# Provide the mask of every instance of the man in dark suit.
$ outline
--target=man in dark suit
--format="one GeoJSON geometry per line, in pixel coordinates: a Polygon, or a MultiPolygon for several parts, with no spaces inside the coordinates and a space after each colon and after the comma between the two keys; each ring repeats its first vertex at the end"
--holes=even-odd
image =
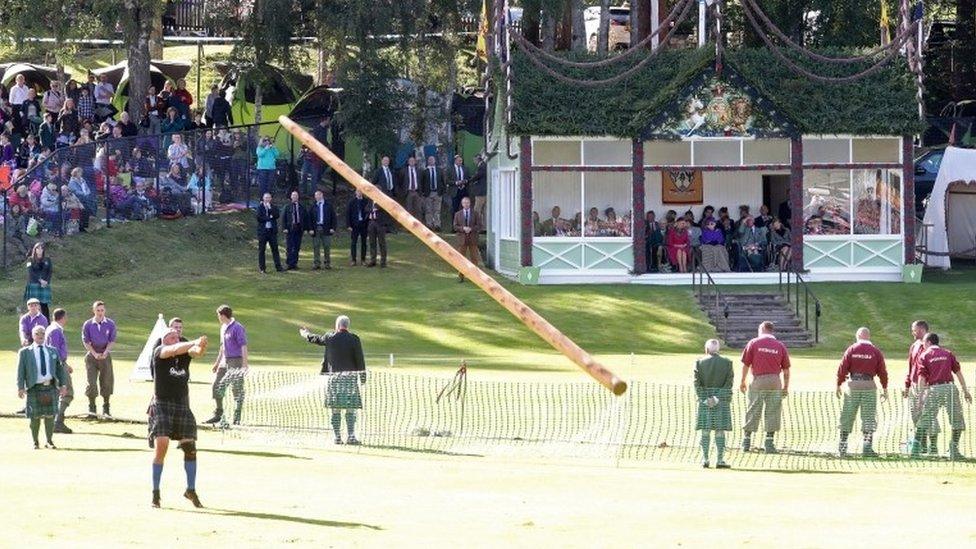
{"type": "Polygon", "coordinates": [[[287,270],[297,270],[298,259],[300,250],[303,233],[309,225],[307,217],[307,213],[299,201],[299,193],[296,191],[292,191],[290,197],[291,201],[287,205],[282,208],[281,216],[284,229],[286,233],[286,266],[287,270]]]}
{"type": "Polygon", "coordinates": [[[270,246],[275,267],[278,272],[283,271],[278,246],[278,224],[279,210],[272,202],[272,197],[271,193],[264,193],[262,202],[257,208],[257,232],[259,248],[259,255],[258,260],[260,273],[266,273],[266,247],[270,246]]]}
{"type": "MultiPolygon", "coordinates": [[[[454,214],[453,229],[457,235],[457,245],[458,251],[476,265],[480,265],[481,260],[479,248],[479,233],[484,227],[481,216],[476,210],[472,209],[469,197],[463,197],[460,210],[454,214]]],[[[459,274],[459,283],[464,281],[463,275],[459,274]]]]}
{"type": "Polygon", "coordinates": [[[347,207],[346,218],[347,227],[350,232],[351,238],[351,245],[350,249],[351,259],[350,263],[353,267],[357,265],[357,257],[356,250],[358,241],[360,249],[360,255],[359,260],[362,265],[366,266],[366,256],[367,236],[369,207],[371,203],[363,197],[362,192],[357,189],[354,198],[350,200],[347,207]]]}
{"type": "Polygon", "coordinates": [[[397,185],[395,176],[390,165],[390,158],[384,155],[381,160],[381,166],[375,172],[371,182],[389,196],[395,198],[397,197],[397,185]]]}
{"type": "Polygon", "coordinates": [[[300,335],[309,342],[326,347],[320,374],[329,376],[326,395],[326,406],[332,410],[331,422],[335,437],[335,444],[343,444],[341,436],[341,412],[345,410],[347,433],[346,443],[352,445],[360,444],[355,435],[356,410],[363,408],[359,384],[366,384],[366,370],[361,341],[357,336],[349,331],[350,319],[342,314],[335,320],[335,331],[322,335],[313,334],[305,327],[300,328],[300,335]]]}
{"type": "Polygon", "coordinates": [[[485,219],[487,199],[486,200],[487,190],[487,165],[484,158],[480,155],[476,155],[477,166],[473,177],[470,183],[469,193],[474,196],[474,210],[478,212],[482,219],[485,219]]]}
{"type": "Polygon", "coordinates": [[[366,267],[376,267],[377,247],[378,247],[381,260],[380,267],[385,269],[387,260],[387,250],[386,235],[389,225],[389,215],[374,202],[370,200],[367,204],[366,210],[368,223],[367,228],[371,260],[366,267]]]}
{"type": "Polygon", "coordinates": [[[469,175],[463,163],[463,159],[461,155],[455,155],[454,159],[454,163],[452,167],[452,180],[453,184],[452,195],[452,205],[451,216],[460,209],[462,198],[469,196],[467,187],[469,175]]]}
{"type": "Polygon", "coordinates": [[[401,192],[404,196],[404,206],[411,215],[419,220],[423,220],[423,200],[421,196],[421,174],[416,165],[416,159],[413,157],[409,157],[407,164],[402,170],[400,174],[400,182],[401,192]]]}
{"type": "Polygon", "coordinates": [[[309,208],[307,215],[309,223],[309,233],[312,237],[314,254],[313,265],[313,270],[319,270],[323,265],[326,270],[331,270],[331,239],[335,232],[336,224],[336,214],[332,204],[325,200],[324,193],[320,190],[316,190],[314,194],[315,201],[309,208]],[[325,251],[320,262],[320,248],[325,251]]]}
{"type": "Polygon", "coordinates": [[[441,208],[442,200],[441,196],[445,189],[445,182],[443,170],[437,165],[435,156],[428,156],[426,165],[421,182],[421,192],[423,200],[423,206],[425,221],[427,227],[437,232],[441,231],[441,223],[442,213],[441,208]]]}

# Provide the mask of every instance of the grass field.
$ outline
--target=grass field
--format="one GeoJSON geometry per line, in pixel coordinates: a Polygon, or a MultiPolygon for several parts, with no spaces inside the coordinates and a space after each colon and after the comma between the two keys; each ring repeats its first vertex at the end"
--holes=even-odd
{"type": "MultiPolygon", "coordinates": [[[[976,475],[970,468],[837,473],[746,471],[703,471],[688,464],[629,463],[619,467],[602,460],[477,457],[361,448],[270,446],[202,430],[199,490],[208,510],[194,511],[182,500],[180,455],[172,455],[164,476],[164,510],[154,512],[148,507],[150,454],[144,439],[145,425],[73,421],[77,434],[58,437],[60,451],[31,451],[25,419],[0,418],[0,468],[4,473],[1,513],[18,517],[4,537],[41,545],[70,543],[85,546],[235,543],[242,546],[301,545],[571,546],[590,547],[745,545],[754,546],[965,545],[974,541],[972,490],[976,475]],[[937,527],[916,527],[918,500],[940,511],[937,527]]],[[[141,420],[151,389],[147,383],[124,381],[158,313],[183,316],[188,334],[218,337],[214,307],[227,301],[249,330],[252,361],[257,369],[318,369],[320,348],[301,343],[296,329],[305,324],[324,331],[338,313],[348,314],[363,339],[370,368],[386,368],[392,352],[396,369],[448,375],[462,358],[469,361],[472,379],[581,381],[586,378],[470,284],[461,284],[435,257],[403,234],[391,238],[391,267],[385,270],[348,267],[344,236],[333,245],[334,271],[262,276],[256,272],[252,222],[248,216],[230,215],[121,225],[53,244],[55,302],[69,310],[68,335],[76,367],[81,365],[79,329],[92,299],[104,299],[120,328],[114,415],[141,420]]],[[[685,288],[606,286],[525,287],[505,281],[505,285],[626,379],[688,384],[692,360],[704,339],[714,334],[685,288]]],[[[968,298],[976,286],[976,271],[931,274],[923,285],[867,284],[815,284],[824,305],[823,345],[795,353],[794,388],[829,391],[836,360],[859,324],[873,326],[876,342],[888,351],[894,380],[901,376],[908,321],[925,315],[972,372],[974,305],[968,298]]],[[[0,282],[0,349],[0,377],[10,380],[10,391],[0,393],[0,411],[10,412],[20,404],[13,391],[16,311],[23,289],[23,270],[13,269],[0,282]]],[[[191,399],[198,417],[209,412],[207,360],[195,363],[191,399]]],[[[73,414],[84,410],[83,396],[72,407],[73,414]]],[[[74,375],[80,393],[84,378],[74,375]]]]}

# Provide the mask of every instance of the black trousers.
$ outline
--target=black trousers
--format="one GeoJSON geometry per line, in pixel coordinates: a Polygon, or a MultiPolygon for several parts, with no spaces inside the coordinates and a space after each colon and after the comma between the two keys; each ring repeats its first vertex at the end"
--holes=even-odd
{"type": "Polygon", "coordinates": [[[301,244],[303,234],[303,230],[295,230],[286,232],[286,265],[291,268],[297,267],[298,260],[301,244]]]}
{"type": "Polygon", "coordinates": [[[258,261],[260,270],[265,272],[266,266],[266,247],[270,246],[274,263],[277,270],[281,270],[282,268],[278,246],[278,240],[276,231],[267,229],[263,229],[258,233],[259,243],[259,250],[258,261]]]}
{"type": "Polygon", "coordinates": [[[355,226],[351,228],[351,239],[350,252],[352,261],[357,261],[357,241],[360,248],[359,261],[365,262],[367,247],[367,225],[363,225],[358,227],[355,226]]]}
{"type": "Polygon", "coordinates": [[[370,255],[372,264],[376,262],[377,252],[378,247],[381,259],[381,264],[386,265],[387,256],[386,227],[375,221],[370,221],[367,229],[369,240],[370,255]]]}

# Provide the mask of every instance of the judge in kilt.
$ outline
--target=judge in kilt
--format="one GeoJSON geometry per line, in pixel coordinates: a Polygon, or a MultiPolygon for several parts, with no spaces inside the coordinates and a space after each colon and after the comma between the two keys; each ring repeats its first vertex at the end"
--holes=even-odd
{"type": "Polygon", "coordinates": [[[153,351],[151,369],[154,381],[154,394],[147,411],[149,416],[148,424],[149,446],[156,448],[152,466],[152,479],[153,483],[152,506],[156,508],[160,507],[160,484],[164,461],[171,438],[179,441],[178,448],[183,451],[187,486],[184,496],[197,508],[203,507],[195,491],[195,482],[197,467],[197,456],[196,441],[197,435],[196,420],[189,406],[188,396],[189,366],[192,358],[203,356],[207,346],[207,337],[203,336],[193,341],[182,340],[179,329],[172,327],[175,320],[170,323],[170,328],[153,351]]]}
{"type": "Polygon", "coordinates": [[[711,442],[711,435],[713,431],[717,453],[716,469],[723,469],[731,467],[724,461],[725,443],[725,431],[732,431],[731,410],[731,401],[734,373],[732,361],[719,355],[720,343],[715,339],[708,339],[705,344],[706,357],[698,359],[695,364],[694,383],[698,404],[696,424],[696,430],[701,431],[702,467],[709,468],[709,453],[711,442]]]}
{"type": "Polygon", "coordinates": [[[53,448],[54,418],[58,411],[59,397],[66,393],[67,374],[55,349],[44,344],[46,328],[42,326],[35,326],[31,332],[33,343],[19,350],[17,376],[18,398],[26,398],[25,414],[30,421],[30,427],[35,449],[39,448],[38,438],[41,420],[44,420],[46,439],[45,448],[53,448]]]}
{"type": "Polygon", "coordinates": [[[331,420],[336,444],[342,444],[341,431],[341,416],[344,409],[346,418],[347,436],[346,443],[352,445],[360,444],[355,435],[356,410],[363,408],[359,384],[366,384],[366,370],[362,346],[359,337],[349,331],[350,319],[342,314],[335,320],[335,331],[322,335],[315,335],[303,326],[300,330],[300,335],[309,342],[326,347],[320,374],[329,376],[326,390],[325,407],[332,409],[331,420]]]}

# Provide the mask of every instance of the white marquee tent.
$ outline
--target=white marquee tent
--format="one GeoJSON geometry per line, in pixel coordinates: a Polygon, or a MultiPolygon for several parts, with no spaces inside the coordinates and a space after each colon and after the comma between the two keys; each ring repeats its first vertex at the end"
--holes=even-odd
{"type": "Polygon", "coordinates": [[[950,257],[976,257],[976,150],[948,147],[945,152],[923,220],[923,228],[926,232],[928,254],[924,258],[928,267],[950,268],[950,257]]]}

